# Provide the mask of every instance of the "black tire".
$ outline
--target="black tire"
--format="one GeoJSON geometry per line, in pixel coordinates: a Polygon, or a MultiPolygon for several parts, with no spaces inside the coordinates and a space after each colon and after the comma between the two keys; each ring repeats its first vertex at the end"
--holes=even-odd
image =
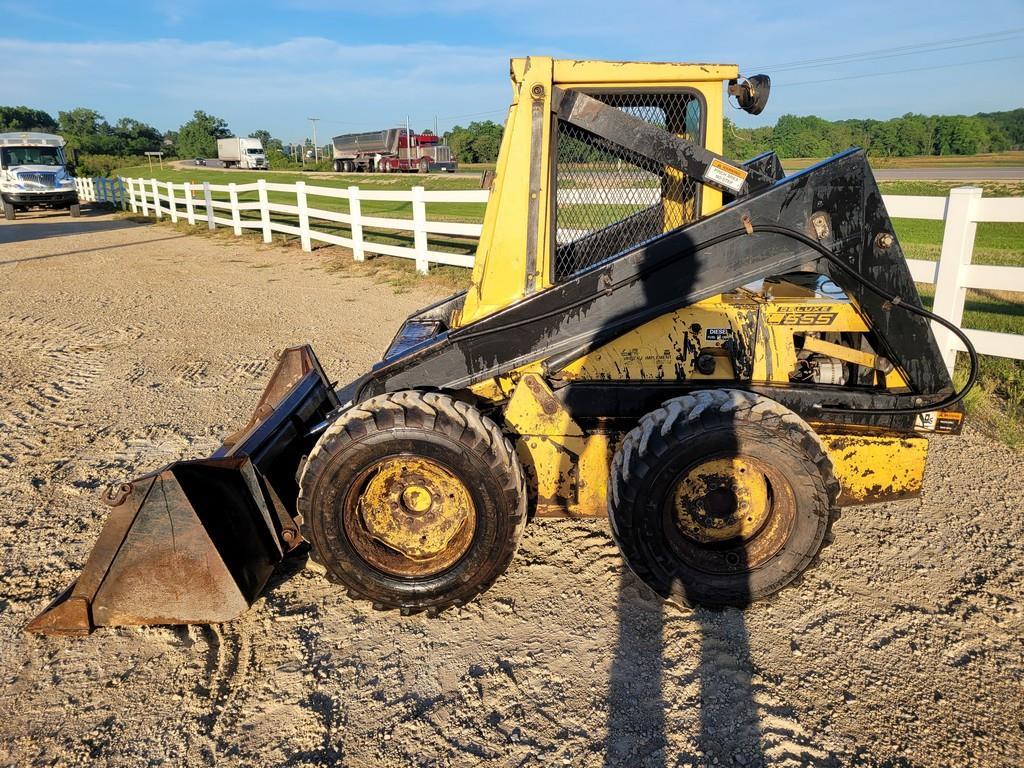
{"type": "MultiPolygon", "coordinates": [[[[802,418],[774,401],[751,393],[733,390],[708,390],[673,399],[649,414],[626,437],[613,459],[610,482],[609,511],[613,535],[630,569],[662,597],[685,606],[743,606],[766,597],[796,581],[816,562],[821,548],[832,541],[831,526],[840,513],[835,503],[841,489],[820,440],[802,418]],[[682,515],[676,495],[695,469],[719,458],[749,462],[762,469],[769,500],[758,515],[760,528],[745,536],[716,541],[695,541],[677,522],[682,515]]],[[[711,491],[699,502],[707,516],[711,491]]],[[[728,515],[743,517],[735,511],[735,495],[728,515]]]]}
{"type": "Polygon", "coordinates": [[[510,565],[527,520],[524,472],[513,448],[498,426],[471,406],[443,394],[405,391],[374,397],[350,409],[326,430],[309,456],[301,475],[298,503],[304,537],[311,543],[313,559],[326,568],[328,578],[347,587],[350,598],[369,600],[377,609],[398,609],[405,614],[426,610],[432,614],[449,606],[465,604],[487,589],[510,565]],[[467,549],[447,569],[421,577],[398,576],[376,566],[361,554],[366,536],[352,534],[353,517],[346,513],[352,494],[359,494],[365,474],[395,457],[434,461],[448,469],[464,486],[475,509],[474,525],[467,549]]]}
{"type": "Polygon", "coordinates": [[[425,174],[429,173],[429,162],[426,158],[421,158],[418,163],[418,172],[425,174]]]}
{"type": "Polygon", "coordinates": [[[333,170],[336,174],[341,172],[341,161],[338,160],[334,160],[332,166],[333,164],[333,170]]]}
{"type": "Polygon", "coordinates": [[[4,201],[3,206],[4,218],[7,220],[14,220],[16,217],[16,211],[14,206],[12,203],[4,201]]]}
{"type": "Polygon", "coordinates": [[[80,203],[74,203],[69,206],[69,213],[72,218],[76,218],[80,217],[81,212],[80,203]]]}

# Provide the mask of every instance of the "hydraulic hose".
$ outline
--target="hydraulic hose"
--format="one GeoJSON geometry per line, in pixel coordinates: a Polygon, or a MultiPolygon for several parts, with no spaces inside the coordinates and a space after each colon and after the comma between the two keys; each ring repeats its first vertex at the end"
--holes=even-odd
{"type": "MultiPolygon", "coordinates": [[[[753,224],[752,233],[763,232],[776,234],[791,238],[816,251],[830,263],[893,307],[897,307],[935,322],[951,331],[964,345],[970,359],[970,371],[965,385],[948,396],[936,402],[919,406],[899,408],[845,408],[818,404],[814,407],[822,411],[835,413],[855,411],[859,413],[878,415],[918,414],[943,409],[960,402],[977,382],[979,367],[978,355],[972,343],[965,333],[952,322],[926,309],[904,302],[901,297],[887,293],[844,262],[817,241],[797,230],[787,227],[769,224],[753,224]]],[[[745,228],[734,232],[742,234],[749,232],[745,228]]]]}

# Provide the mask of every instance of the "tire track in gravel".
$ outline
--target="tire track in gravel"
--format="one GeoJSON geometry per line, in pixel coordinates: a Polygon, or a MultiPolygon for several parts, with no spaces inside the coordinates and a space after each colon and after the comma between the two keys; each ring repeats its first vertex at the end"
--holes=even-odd
{"type": "Polygon", "coordinates": [[[192,697],[193,714],[200,734],[205,738],[208,758],[213,764],[231,748],[231,742],[241,715],[241,710],[256,667],[256,649],[245,621],[241,620],[228,624],[201,626],[196,631],[206,644],[206,655],[203,681],[192,697]]]}
{"type": "Polygon", "coordinates": [[[88,425],[82,419],[75,401],[98,381],[106,369],[111,350],[135,337],[138,329],[130,326],[119,330],[102,330],[77,322],[43,316],[15,314],[0,320],[0,368],[3,372],[0,394],[0,430],[6,435],[0,451],[0,468],[43,459],[55,432],[76,430],[88,425]]]}

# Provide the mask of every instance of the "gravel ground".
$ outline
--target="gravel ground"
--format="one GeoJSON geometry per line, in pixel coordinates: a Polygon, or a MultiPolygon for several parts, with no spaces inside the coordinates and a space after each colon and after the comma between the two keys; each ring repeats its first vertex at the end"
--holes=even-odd
{"type": "Polygon", "coordinates": [[[384,284],[323,269],[330,254],[185,235],[169,226],[137,225],[96,213],[77,221],[45,216],[0,225],[0,564],[0,765],[437,766],[909,765],[1019,765],[1024,748],[1022,713],[1022,524],[1024,456],[978,434],[934,440],[923,499],[848,510],[836,528],[837,540],[803,584],[749,610],[685,613],[650,600],[624,571],[604,521],[532,522],[509,573],[476,603],[433,619],[376,613],[290,561],[246,615],[222,626],[101,630],[86,639],[35,638],[21,629],[80,569],[106,515],[95,497],[102,484],[150,470],[176,458],[202,456],[247,415],[271,369],[275,349],[310,339],[329,373],[345,381],[373,362],[406,314],[435,296],[429,291],[396,295],[384,284]]]}

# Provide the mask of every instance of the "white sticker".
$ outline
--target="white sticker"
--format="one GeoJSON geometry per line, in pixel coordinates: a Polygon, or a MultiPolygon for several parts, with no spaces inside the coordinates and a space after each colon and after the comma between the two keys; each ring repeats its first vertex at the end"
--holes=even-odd
{"type": "Polygon", "coordinates": [[[937,412],[933,411],[920,414],[916,417],[915,428],[918,431],[925,431],[932,432],[936,430],[937,412]]]}
{"type": "Polygon", "coordinates": [[[735,193],[741,190],[746,180],[748,173],[744,170],[731,165],[716,158],[712,161],[704,175],[705,179],[715,183],[735,193]]]}

